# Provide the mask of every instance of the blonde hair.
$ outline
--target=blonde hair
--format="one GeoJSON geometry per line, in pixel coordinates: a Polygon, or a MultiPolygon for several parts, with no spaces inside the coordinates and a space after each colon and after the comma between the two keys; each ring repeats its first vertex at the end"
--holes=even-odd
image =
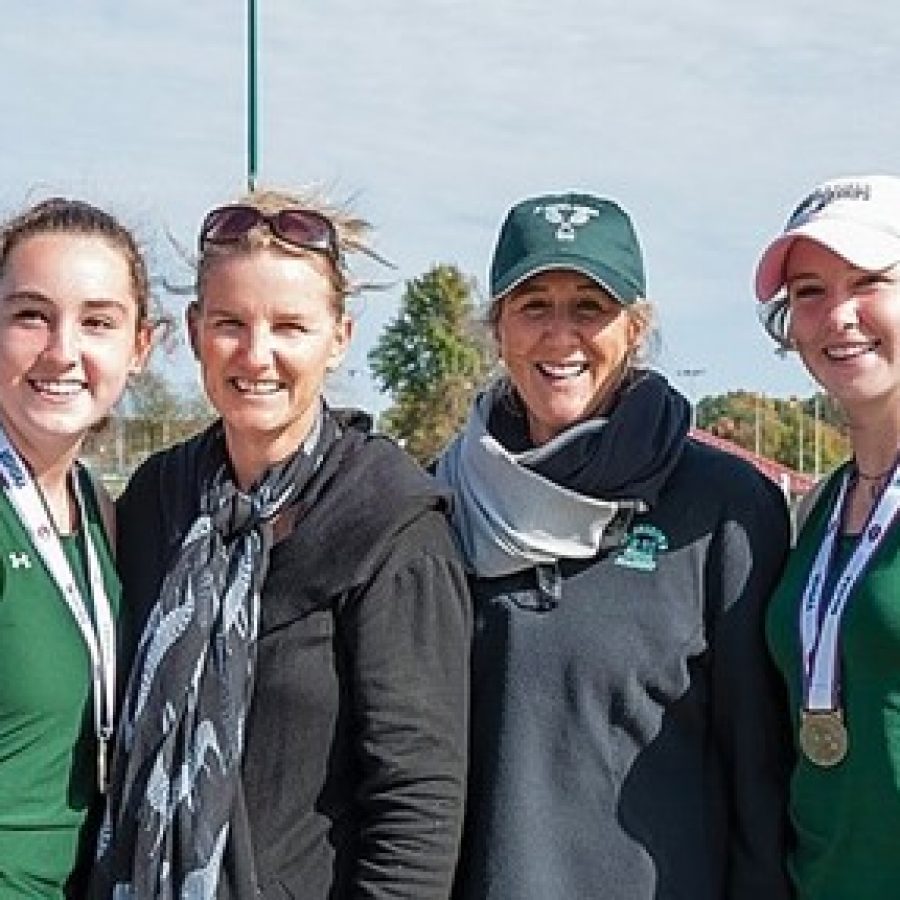
{"type": "Polygon", "coordinates": [[[287,209],[304,209],[327,219],[333,228],[337,239],[337,256],[291,246],[282,241],[262,222],[239,241],[232,244],[211,244],[201,249],[197,265],[196,295],[201,302],[203,282],[209,267],[218,259],[236,253],[246,253],[257,249],[274,247],[292,255],[325,261],[328,276],[334,290],[334,312],[338,318],[345,313],[345,300],[369,286],[353,279],[347,263],[348,256],[359,252],[385,263],[370,247],[368,237],[372,229],[370,223],[353,213],[347,204],[339,205],[328,200],[320,190],[312,189],[296,192],[268,189],[248,193],[236,199],[233,203],[254,208],[267,215],[272,215],[287,209]]]}

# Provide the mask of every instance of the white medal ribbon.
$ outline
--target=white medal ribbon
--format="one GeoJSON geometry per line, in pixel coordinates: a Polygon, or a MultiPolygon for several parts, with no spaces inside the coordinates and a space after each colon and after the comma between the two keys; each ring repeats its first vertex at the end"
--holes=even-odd
{"type": "Polygon", "coordinates": [[[59,538],[42,498],[27,468],[0,427],[0,473],[3,477],[3,489],[73,616],[90,654],[94,727],[97,740],[98,787],[103,792],[106,787],[106,748],[112,736],[115,700],[115,633],[111,606],[105,590],[100,563],[90,533],[77,472],[73,478],[74,489],[86,551],[89,587],[94,608],[93,622],[59,538]]]}
{"type": "Polygon", "coordinates": [[[892,469],[890,478],[866,524],[853,553],[836,583],[830,598],[822,597],[833,560],[849,482],[849,474],[845,475],[837,495],[821,545],[816,556],[802,602],[800,627],[802,643],[805,709],[812,711],[833,710],[839,707],[837,666],[838,642],[841,618],[853,588],[886,535],[900,508],[900,461],[892,469]]]}

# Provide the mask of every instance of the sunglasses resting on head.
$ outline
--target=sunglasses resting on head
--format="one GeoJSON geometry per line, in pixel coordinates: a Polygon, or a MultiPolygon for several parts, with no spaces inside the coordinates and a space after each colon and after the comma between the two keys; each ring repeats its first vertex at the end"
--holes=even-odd
{"type": "Polygon", "coordinates": [[[286,208],[270,214],[250,205],[235,204],[214,208],[206,216],[199,232],[199,248],[202,253],[209,245],[224,245],[240,242],[257,226],[264,224],[275,238],[294,248],[323,252],[334,260],[340,259],[340,248],[337,234],[333,224],[328,218],[314,211],[298,208],[286,208]]]}

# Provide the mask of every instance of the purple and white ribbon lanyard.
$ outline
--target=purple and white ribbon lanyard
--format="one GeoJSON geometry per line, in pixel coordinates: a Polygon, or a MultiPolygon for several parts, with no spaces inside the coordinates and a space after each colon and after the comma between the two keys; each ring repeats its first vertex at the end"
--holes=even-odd
{"type": "Polygon", "coordinates": [[[815,712],[834,710],[839,707],[839,685],[837,671],[838,644],[841,619],[853,589],[888,532],[900,509],[900,460],[891,471],[890,477],[865,525],[855,549],[840,575],[829,599],[823,596],[835,555],[835,548],[841,524],[850,478],[849,472],[844,476],[830,515],[824,536],[813,565],[801,605],[800,626],[802,650],[804,710],[815,712]]]}
{"type": "Polygon", "coordinates": [[[115,633],[111,605],[105,589],[99,559],[91,537],[78,477],[73,477],[73,487],[78,507],[87,560],[88,580],[94,611],[93,621],[42,497],[26,466],[0,427],[0,467],[3,477],[3,490],[76,622],[90,655],[94,728],[97,740],[97,777],[99,790],[105,793],[107,778],[107,749],[113,734],[116,664],[115,633]]]}

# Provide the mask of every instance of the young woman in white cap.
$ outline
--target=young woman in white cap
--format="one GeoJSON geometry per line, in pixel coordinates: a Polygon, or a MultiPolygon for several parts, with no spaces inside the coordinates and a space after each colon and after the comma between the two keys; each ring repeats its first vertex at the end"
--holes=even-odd
{"type": "Polygon", "coordinates": [[[651,328],[641,250],[629,216],[613,201],[583,193],[528,198],[511,209],[501,229],[492,264],[490,317],[505,374],[478,397],[466,429],[439,460],[436,475],[455,490],[454,525],[472,577],[476,607],[469,803],[455,896],[461,900],[545,900],[549,898],[779,900],[789,896],[784,841],[789,752],[784,694],[764,647],[763,607],[783,563],[788,541],[786,506],[776,486],[740,460],[690,440],[688,403],[658,374],[635,364],[651,328]]]}
{"type": "Polygon", "coordinates": [[[822,900],[874,900],[896,895],[900,881],[900,611],[897,601],[900,572],[900,471],[900,179],[884,176],[838,178],[815,188],[790,217],[783,233],[766,248],[757,266],[756,287],[768,331],[786,349],[796,350],[811,375],[841,405],[847,420],[854,456],[830,477],[810,514],[770,606],[767,625],[769,644],[790,692],[797,757],[789,802],[797,843],[790,856],[790,869],[801,898],[822,900]]]}

